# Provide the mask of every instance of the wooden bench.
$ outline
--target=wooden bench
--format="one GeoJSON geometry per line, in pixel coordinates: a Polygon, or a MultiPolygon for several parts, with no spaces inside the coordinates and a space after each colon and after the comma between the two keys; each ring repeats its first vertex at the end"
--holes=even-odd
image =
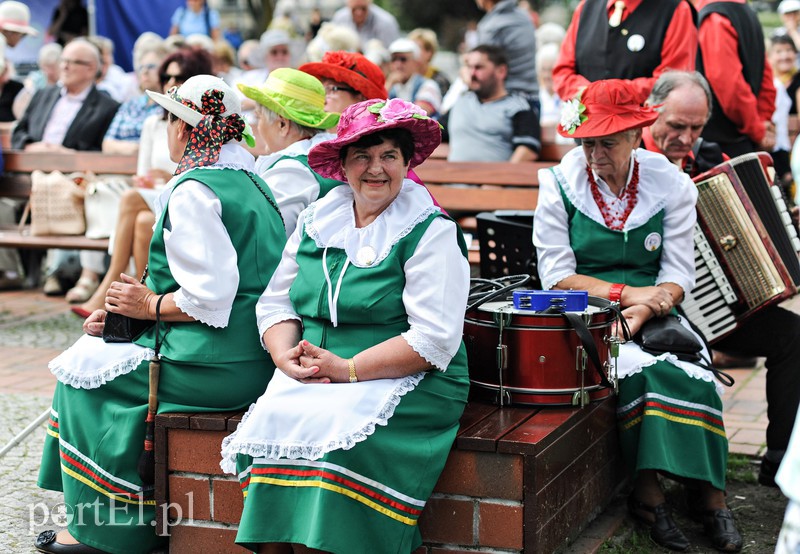
{"type": "MultiPolygon", "coordinates": [[[[561,158],[570,150],[576,146],[573,144],[560,144],[552,142],[543,142],[538,161],[553,162],[560,162],[561,158]]],[[[441,143],[430,156],[431,159],[447,159],[449,154],[449,143],[441,143]]]]}
{"type": "MultiPolygon", "coordinates": [[[[135,175],[137,167],[137,156],[110,155],[97,152],[52,152],[48,153],[8,150],[3,153],[5,169],[0,178],[0,197],[29,200],[31,192],[31,172],[37,169],[45,172],[60,171],[65,174],[91,171],[97,174],[112,174],[135,175]]],[[[108,239],[89,239],[82,235],[62,236],[34,236],[30,234],[30,226],[26,225],[21,229],[16,225],[0,227],[0,247],[5,247],[36,250],[43,250],[51,248],[106,251],[108,247],[108,239]]],[[[30,280],[35,283],[38,279],[38,257],[32,256],[26,269],[30,280]]]]}
{"type": "MultiPolygon", "coordinates": [[[[458,552],[552,552],[575,539],[588,523],[604,509],[624,480],[616,428],[614,395],[583,408],[499,407],[472,399],[461,418],[461,428],[442,474],[419,521],[424,544],[415,554],[458,552]]],[[[155,421],[157,532],[170,535],[170,552],[245,552],[233,543],[243,504],[238,479],[220,472],[219,455],[222,439],[235,429],[242,417],[238,413],[186,414],[160,414],[155,421]]]]}

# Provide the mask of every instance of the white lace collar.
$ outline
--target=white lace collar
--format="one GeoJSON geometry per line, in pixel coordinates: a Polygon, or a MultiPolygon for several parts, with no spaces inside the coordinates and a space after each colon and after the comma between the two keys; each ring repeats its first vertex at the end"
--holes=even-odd
{"type": "Polygon", "coordinates": [[[426,189],[406,178],[400,192],[393,202],[368,226],[356,229],[353,206],[354,198],[352,190],[349,186],[335,188],[323,198],[310,205],[301,217],[305,225],[305,231],[315,242],[319,248],[331,247],[344,249],[351,264],[362,268],[377,265],[387,257],[393,245],[406,236],[420,223],[438,210],[426,189]]]}
{"type": "MultiPolygon", "coordinates": [[[[666,206],[670,195],[677,191],[671,191],[669,185],[675,182],[676,167],[667,160],[663,155],[639,149],[632,152],[632,159],[639,160],[639,190],[637,203],[626,222],[623,230],[628,231],[642,226],[666,206]]],[[[559,165],[553,168],[559,183],[570,201],[578,211],[600,224],[605,225],[602,215],[592,196],[586,171],[586,161],[582,148],[575,148],[566,154],[559,165]]],[[[629,180],[632,171],[631,167],[628,178],[629,180]]],[[[603,182],[598,177],[598,184],[603,182]]]]}

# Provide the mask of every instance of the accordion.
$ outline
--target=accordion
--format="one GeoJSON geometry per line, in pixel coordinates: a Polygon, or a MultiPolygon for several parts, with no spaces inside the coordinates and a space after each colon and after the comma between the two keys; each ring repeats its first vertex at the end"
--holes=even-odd
{"type": "Polygon", "coordinates": [[[728,334],[759,309],[779,302],[794,295],[800,285],[799,239],[779,185],[774,182],[771,156],[763,152],[743,155],[721,164],[694,178],[698,191],[697,211],[698,217],[694,235],[696,278],[695,288],[684,299],[682,307],[686,315],[711,344],[728,334]]]}

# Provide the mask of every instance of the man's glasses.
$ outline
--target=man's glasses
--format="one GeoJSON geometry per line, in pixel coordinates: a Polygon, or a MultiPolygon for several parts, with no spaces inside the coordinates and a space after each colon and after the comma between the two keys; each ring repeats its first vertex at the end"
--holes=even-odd
{"type": "Polygon", "coordinates": [[[143,64],[137,68],[137,72],[142,73],[152,71],[158,69],[158,64],[143,64]]]}
{"type": "Polygon", "coordinates": [[[72,65],[76,65],[86,67],[92,66],[92,62],[84,60],[73,59],[65,58],[61,58],[59,61],[61,64],[67,66],[72,65]]]}
{"type": "Polygon", "coordinates": [[[348,87],[344,86],[332,85],[325,85],[325,90],[326,94],[333,94],[339,92],[347,92],[353,94],[360,94],[355,89],[348,87]]]}
{"type": "Polygon", "coordinates": [[[391,62],[396,62],[405,63],[410,59],[406,56],[392,56],[391,58],[391,62]]]}

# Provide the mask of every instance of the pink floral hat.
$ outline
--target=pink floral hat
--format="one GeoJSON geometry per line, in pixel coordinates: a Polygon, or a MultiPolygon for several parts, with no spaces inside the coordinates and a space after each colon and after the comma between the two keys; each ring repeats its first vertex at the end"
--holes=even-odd
{"type": "Polygon", "coordinates": [[[345,181],[339,154],[342,148],[357,141],[363,136],[394,128],[404,128],[410,132],[414,140],[414,153],[409,163],[409,168],[413,168],[428,158],[441,141],[441,131],[439,123],[427,116],[423,109],[409,102],[399,99],[388,100],[372,99],[354,104],[345,109],[341,115],[337,129],[337,138],[320,143],[310,150],[308,157],[309,164],[313,170],[324,177],[345,181]]]}

